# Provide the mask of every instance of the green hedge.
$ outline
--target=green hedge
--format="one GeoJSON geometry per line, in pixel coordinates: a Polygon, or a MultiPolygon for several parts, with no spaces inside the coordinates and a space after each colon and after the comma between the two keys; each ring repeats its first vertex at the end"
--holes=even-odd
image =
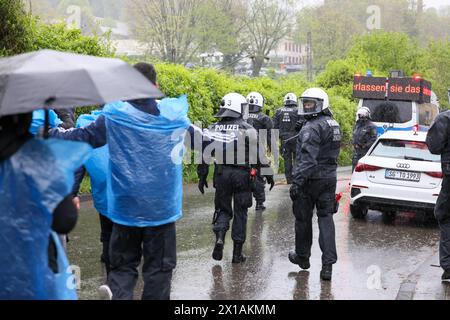
{"type": "MultiPolygon", "coordinates": [[[[317,83],[309,84],[301,74],[288,75],[275,80],[267,77],[253,78],[234,76],[216,70],[200,68],[191,70],[179,65],[163,64],[155,64],[158,74],[158,81],[163,92],[170,97],[175,97],[183,94],[187,94],[190,107],[189,116],[192,122],[200,122],[204,127],[215,121],[213,115],[218,109],[221,98],[227,93],[236,92],[245,96],[252,91],[259,91],[265,98],[265,106],[264,113],[267,109],[272,116],[276,109],[282,106],[284,95],[291,91],[300,96],[307,87],[320,86],[328,91],[330,98],[331,108],[342,129],[344,137],[342,151],[339,158],[340,165],[351,165],[351,149],[350,144],[356,109],[356,102],[351,99],[351,84],[345,83],[341,85],[327,82],[324,77],[318,79],[317,83]]],[[[184,178],[187,183],[196,181],[195,165],[185,165],[184,178]]],[[[284,166],[282,161],[279,166],[282,173],[284,166]]],[[[353,72],[348,70],[353,80],[353,72]]],[[[344,82],[348,82],[348,74],[344,82]]]]}
{"type": "MultiPolygon", "coordinates": [[[[299,74],[290,75],[274,80],[267,77],[253,78],[234,76],[216,70],[200,68],[196,69],[188,69],[182,66],[164,63],[155,63],[158,76],[158,82],[162,91],[169,97],[176,97],[187,93],[189,104],[189,116],[192,122],[200,122],[204,127],[215,121],[213,114],[218,110],[221,99],[226,93],[237,92],[245,96],[252,91],[259,91],[265,98],[265,110],[269,110],[272,116],[276,109],[282,106],[284,95],[289,92],[293,92],[299,96],[309,87],[323,85],[330,97],[331,108],[336,119],[340,124],[344,135],[343,146],[339,159],[339,165],[351,165],[351,149],[350,144],[356,109],[356,102],[349,99],[349,86],[339,86],[327,83],[319,78],[318,83],[310,84],[299,74]],[[331,85],[331,90],[325,87],[331,85]]],[[[197,182],[196,166],[192,164],[184,164],[184,182],[197,182]]],[[[284,161],[280,158],[279,170],[281,174],[284,169],[284,161]]],[[[87,108],[82,108],[77,112],[87,112],[87,108]]]]}

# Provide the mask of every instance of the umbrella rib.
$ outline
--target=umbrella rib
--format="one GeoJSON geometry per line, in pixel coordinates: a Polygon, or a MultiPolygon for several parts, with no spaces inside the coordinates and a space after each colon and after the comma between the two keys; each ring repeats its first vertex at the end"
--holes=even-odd
{"type": "Polygon", "coordinates": [[[91,77],[89,73],[86,69],[83,69],[83,71],[87,76],[91,84],[94,88],[96,93],[98,93],[98,103],[96,104],[103,104],[107,101],[104,101],[103,96],[101,96],[100,91],[95,82],[91,77]]]}

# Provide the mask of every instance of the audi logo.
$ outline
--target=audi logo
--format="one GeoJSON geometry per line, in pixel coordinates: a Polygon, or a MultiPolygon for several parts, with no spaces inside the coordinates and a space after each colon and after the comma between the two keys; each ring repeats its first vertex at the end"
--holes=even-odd
{"type": "Polygon", "coordinates": [[[410,165],[408,164],[402,163],[398,163],[396,167],[400,169],[409,169],[410,167],[410,165]]]}

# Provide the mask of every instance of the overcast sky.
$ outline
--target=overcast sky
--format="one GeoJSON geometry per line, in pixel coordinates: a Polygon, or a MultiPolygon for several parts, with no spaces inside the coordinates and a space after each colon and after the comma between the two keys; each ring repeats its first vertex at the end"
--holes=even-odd
{"type": "MultiPolygon", "coordinates": [[[[432,7],[440,8],[441,6],[450,5],[450,0],[424,0],[424,2],[427,8],[432,7]]],[[[303,5],[311,5],[318,4],[323,2],[323,0],[301,0],[299,1],[305,4],[303,5]]]]}

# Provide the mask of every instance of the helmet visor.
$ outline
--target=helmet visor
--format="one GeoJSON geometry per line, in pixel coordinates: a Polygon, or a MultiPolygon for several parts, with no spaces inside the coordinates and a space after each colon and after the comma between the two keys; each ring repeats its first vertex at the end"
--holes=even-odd
{"type": "Polygon", "coordinates": [[[323,100],[315,98],[310,98],[304,97],[306,98],[301,98],[301,103],[299,107],[299,111],[298,114],[301,115],[310,115],[317,114],[321,112],[322,112],[323,104],[323,100]]]}
{"type": "Polygon", "coordinates": [[[358,119],[363,120],[369,119],[369,116],[366,114],[365,113],[363,114],[359,113],[361,114],[358,114],[358,119]]]}
{"type": "Polygon", "coordinates": [[[213,116],[216,118],[240,118],[242,115],[239,113],[235,111],[228,109],[224,108],[220,108],[222,109],[219,109],[218,113],[213,116]]]}
{"type": "Polygon", "coordinates": [[[251,104],[249,104],[249,112],[253,113],[257,113],[261,111],[262,109],[259,105],[251,104]]]}
{"type": "Polygon", "coordinates": [[[295,106],[295,107],[297,106],[297,102],[294,100],[285,100],[285,106],[295,106]]]}

